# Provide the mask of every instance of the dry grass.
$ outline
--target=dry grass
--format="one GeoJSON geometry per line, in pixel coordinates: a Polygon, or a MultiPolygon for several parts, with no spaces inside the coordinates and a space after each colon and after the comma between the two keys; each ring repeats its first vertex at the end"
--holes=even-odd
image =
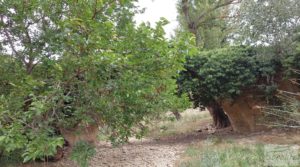
{"type": "Polygon", "coordinates": [[[176,165],[178,167],[248,167],[267,166],[271,166],[276,165],[278,158],[286,167],[295,166],[300,166],[300,151],[299,146],[291,145],[269,145],[265,143],[239,143],[234,140],[224,140],[220,138],[216,137],[211,137],[204,141],[189,146],[176,165]],[[273,151],[268,151],[270,147],[274,148],[280,153],[273,151]],[[267,161],[271,159],[273,161],[267,161]]]}
{"type": "Polygon", "coordinates": [[[211,119],[208,111],[201,111],[200,113],[199,109],[189,109],[181,113],[182,118],[180,120],[176,120],[172,113],[168,113],[162,120],[155,123],[151,126],[148,135],[147,133],[147,137],[154,138],[159,138],[177,136],[179,135],[191,133],[196,130],[204,126],[205,126],[211,122],[211,119]]]}
{"type": "Polygon", "coordinates": [[[262,166],[262,155],[263,153],[261,145],[240,145],[233,142],[229,140],[225,141],[220,138],[216,137],[209,137],[207,140],[191,145],[187,148],[181,158],[176,165],[179,167],[215,167],[219,166],[226,167],[234,167],[255,166],[262,166]]]}

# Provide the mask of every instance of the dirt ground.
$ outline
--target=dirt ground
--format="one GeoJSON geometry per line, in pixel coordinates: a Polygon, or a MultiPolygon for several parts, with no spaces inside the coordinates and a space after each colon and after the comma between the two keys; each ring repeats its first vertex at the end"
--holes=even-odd
{"type": "MultiPolygon", "coordinates": [[[[151,141],[146,141],[140,142],[135,143],[127,144],[121,147],[113,148],[109,146],[97,146],[97,152],[93,159],[91,160],[90,165],[92,167],[169,167],[173,166],[175,161],[179,158],[180,154],[184,151],[184,146],[180,144],[162,144],[151,141]]],[[[61,161],[56,163],[50,163],[46,166],[57,167],[77,167],[74,163],[68,159],[65,159],[61,161]]]]}
{"type": "MultiPolygon", "coordinates": [[[[231,128],[229,128],[218,130],[213,129],[209,127],[210,121],[200,121],[197,127],[193,127],[195,130],[186,134],[181,134],[169,137],[164,137],[157,139],[143,139],[141,140],[131,139],[129,143],[119,147],[112,147],[109,143],[99,142],[96,147],[97,152],[90,162],[90,167],[171,167],[176,166],[176,162],[184,152],[189,145],[205,141],[208,137],[218,137],[224,139],[233,140],[238,143],[242,143],[242,144],[259,142],[263,143],[290,144],[300,144],[300,132],[298,131],[274,130],[266,132],[261,132],[249,134],[238,134],[233,132],[231,128]]],[[[77,165],[65,156],[63,159],[58,162],[44,164],[46,163],[27,164],[26,167],[41,167],[45,166],[50,167],[77,167],[77,165]]],[[[66,155],[68,155],[68,151],[66,151],[66,155]]]]}
{"type": "MultiPolygon", "coordinates": [[[[249,143],[260,142],[267,143],[300,144],[300,132],[284,132],[282,131],[278,132],[276,131],[255,133],[253,134],[236,134],[232,132],[230,128],[224,129],[211,134],[204,128],[202,132],[196,132],[192,134],[187,135],[174,138],[166,138],[158,140],[152,139],[146,139],[139,141],[137,140],[133,140],[129,143],[120,147],[113,147],[106,143],[99,143],[96,148],[97,152],[93,159],[91,160],[90,165],[92,167],[171,167],[176,166],[176,162],[184,151],[190,144],[200,142],[205,140],[209,136],[217,136],[229,139],[233,139],[240,143],[249,143]]],[[[35,164],[34,166],[63,167],[77,167],[72,161],[67,158],[65,158],[59,162],[44,164],[35,164]]]]}
{"type": "MultiPolygon", "coordinates": [[[[119,147],[114,147],[107,143],[103,142],[99,142],[96,147],[96,154],[90,162],[90,167],[173,167],[180,156],[188,145],[194,142],[198,142],[206,139],[208,135],[212,133],[208,126],[210,123],[210,121],[201,121],[197,127],[193,127],[195,130],[191,133],[157,139],[158,138],[150,139],[151,138],[139,140],[135,139],[130,139],[129,143],[126,144],[119,147]],[[198,132],[200,126],[202,128],[201,132],[198,132]]],[[[45,166],[50,167],[77,167],[77,165],[68,158],[69,150],[67,150],[63,159],[57,162],[42,163],[28,164],[23,167],[41,167],[45,166]]],[[[228,129],[226,130],[222,130],[222,134],[228,133],[232,132],[228,129]]]]}

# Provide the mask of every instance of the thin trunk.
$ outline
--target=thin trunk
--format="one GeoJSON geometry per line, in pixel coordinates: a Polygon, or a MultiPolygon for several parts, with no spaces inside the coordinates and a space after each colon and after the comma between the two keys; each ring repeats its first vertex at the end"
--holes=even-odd
{"type": "Polygon", "coordinates": [[[26,71],[28,75],[31,75],[32,71],[34,67],[34,66],[33,62],[30,62],[26,64],[26,71]]]}
{"type": "Polygon", "coordinates": [[[199,31],[197,30],[196,29],[194,34],[196,39],[196,46],[199,47],[200,47],[201,43],[201,36],[199,31]]]}
{"type": "Polygon", "coordinates": [[[213,119],[213,123],[214,125],[217,129],[224,128],[230,126],[230,122],[228,117],[225,113],[221,106],[220,105],[216,103],[211,103],[213,104],[210,104],[207,108],[209,111],[213,119]]]}
{"type": "Polygon", "coordinates": [[[176,120],[180,120],[182,116],[181,115],[179,112],[180,111],[175,110],[173,111],[172,112],[174,116],[175,116],[176,120]]]}

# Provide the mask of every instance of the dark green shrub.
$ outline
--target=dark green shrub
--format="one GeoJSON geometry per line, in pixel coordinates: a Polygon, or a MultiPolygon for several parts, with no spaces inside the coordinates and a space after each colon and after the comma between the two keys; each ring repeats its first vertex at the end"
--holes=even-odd
{"type": "Polygon", "coordinates": [[[273,75],[276,66],[267,66],[270,68],[265,68],[265,64],[259,61],[259,60],[254,49],[243,47],[230,47],[232,48],[214,49],[216,50],[198,52],[198,55],[187,57],[187,59],[184,67],[185,69],[181,71],[177,82],[179,86],[179,92],[185,92],[190,93],[190,97],[196,106],[206,106],[212,101],[219,101],[223,99],[232,99],[239,95],[245,89],[250,89],[258,86],[258,81],[264,79],[264,75],[273,75]]]}

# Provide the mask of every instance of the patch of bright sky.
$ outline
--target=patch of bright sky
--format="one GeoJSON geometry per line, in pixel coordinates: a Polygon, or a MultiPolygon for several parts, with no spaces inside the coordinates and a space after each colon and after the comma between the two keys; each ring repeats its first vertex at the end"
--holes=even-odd
{"type": "Polygon", "coordinates": [[[143,22],[150,22],[151,26],[153,26],[154,27],[156,22],[160,20],[161,16],[167,19],[170,23],[164,27],[166,33],[166,37],[171,37],[171,35],[174,35],[174,31],[178,25],[177,18],[177,11],[176,6],[177,0],[139,0],[137,4],[140,8],[146,8],[145,12],[141,14],[137,14],[135,17],[137,24],[139,24],[143,22]]]}

